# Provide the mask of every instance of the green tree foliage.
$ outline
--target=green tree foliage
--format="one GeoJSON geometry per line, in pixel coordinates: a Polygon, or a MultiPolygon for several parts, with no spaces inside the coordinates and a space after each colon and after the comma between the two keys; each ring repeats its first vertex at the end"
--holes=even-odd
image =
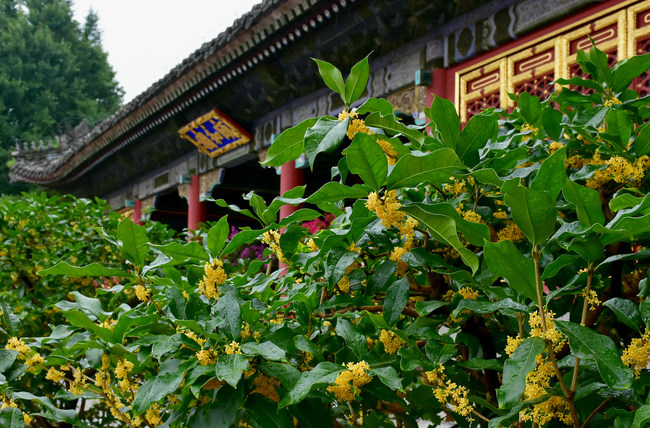
{"type": "Polygon", "coordinates": [[[16,193],[23,187],[9,184],[6,164],[17,140],[37,141],[52,138],[64,130],[61,126],[74,126],[85,118],[92,122],[105,118],[116,110],[121,104],[122,90],[118,87],[113,71],[101,46],[101,36],[97,26],[97,15],[91,11],[82,27],[73,19],[70,0],[0,0],[0,59],[0,179],[0,193],[16,193]]]}
{"type": "Polygon", "coordinates": [[[259,221],[259,228],[245,229],[230,238],[227,217],[212,226],[199,242],[155,244],[148,229],[124,219],[106,241],[124,264],[105,262],[76,267],[62,261],[37,272],[40,277],[114,276],[120,283],[91,297],[76,292],[56,305],[65,321],[38,337],[4,336],[6,347],[0,353],[0,387],[6,407],[0,414],[5,426],[20,427],[32,418],[81,426],[262,427],[417,426],[425,421],[434,427],[451,418],[459,427],[645,427],[650,421],[650,314],[648,281],[650,228],[648,100],[627,89],[634,78],[650,68],[650,56],[635,57],[609,68],[603,52],[579,53],[578,63],[593,78],[559,81],[566,87],[545,101],[522,93],[513,112],[492,109],[474,116],[462,127],[452,103],[437,98],[428,111],[429,129],[403,125],[385,100],[370,99],[355,110],[349,109],[367,83],[368,69],[362,61],[346,80],[329,63],[317,63],[326,84],[340,95],[348,107],[338,116],[308,120],[278,136],[264,163],[276,167],[306,151],[316,163],[322,153],[346,146],[329,182],[310,196],[299,186],[268,204],[253,192],[246,195],[251,209],[231,208],[259,221]],[[262,241],[269,259],[250,262],[235,270],[229,262],[242,246],[262,241]],[[315,231],[302,226],[327,212],[336,216],[328,228],[315,231]],[[282,204],[303,206],[285,219],[277,218],[282,204]],[[273,271],[272,259],[286,263],[286,269],[273,271]]]}

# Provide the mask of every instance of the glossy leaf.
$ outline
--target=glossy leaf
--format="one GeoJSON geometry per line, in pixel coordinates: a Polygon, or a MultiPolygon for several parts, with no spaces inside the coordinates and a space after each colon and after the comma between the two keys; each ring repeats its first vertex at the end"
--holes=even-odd
{"type": "Polygon", "coordinates": [[[534,246],[542,243],[555,232],[556,215],[555,204],[549,192],[525,188],[521,186],[511,188],[507,191],[504,189],[505,196],[504,201],[510,207],[514,221],[534,246]]]}
{"type": "Polygon", "coordinates": [[[216,258],[225,245],[227,239],[229,235],[230,229],[228,223],[228,216],[226,215],[221,217],[217,224],[211,227],[208,232],[206,237],[207,247],[212,257],[216,258]]]}
{"type": "Polygon", "coordinates": [[[344,339],[346,344],[352,351],[359,360],[363,360],[367,354],[368,345],[367,344],[366,338],[361,332],[357,326],[353,324],[345,318],[339,318],[337,321],[335,330],[336,334],[344,339]]]}
{"type": "Polygon", "coordinates": [[[324,152],[330,152],[336,149],[345,138],[350,120],[347,118],[341,121],[335,118],[329,117],[322,117],[311,127],[306,130],[304,141],[304,145],[305,153],[309,161],[310,167],[313,171],[314,162],[317,155],[324,152]]]}
{"type": "Polygon", "coordinates": [[[535,302],[537,298],[534,263],[532,259],[523,256],[511,241],[505,240],[497,243],[490,242],[486,243],[484,249],[484,255],[488,266],[492,272],[505,278],[512,289],[535,302]]]}
{"type": "Polygon", "coordinates": [[[306,131],[317,123],[317,118],[310,118],[293,127],[282,132],[273,142],[267,152],[266,158],[262,164],[266,166],[275,167],[281,166],[287,162],[297,159],[305,151],[304,146],[304,140],[306,131]]]}
{"type": "Polygon", "coordinates": [[[325,61],[313,58],[312,58],[317,64],[319,73],[324,82],[329,88],[343,97],[345,93],[345,84],[340,70],[333,65],[325,61]]]}
{"type": "Polygon", "coordinates": [[[485,147],[488,141],[496,137],[497,127],[497,117],[494,115],[479,114],[472,117],[467,123],[459,135],[456,146],[456,152],[460,160],[468,166],[473,167],[479,162],[479,150],[485,147]]]}
{"type": "Polygon", "coordinates": [[[616,297],[608,300],[603,303],[603,306],[607,307],[612,310],[618,319],[620,321],[627,326],[635,331],[640,332],[641,325],[642,321],[640,312],[636,305],[632,301],[625,299],[616,297]]]}
{"type": "Polygon", "coordinates": [[[530,185],[530,189],[538,191],[548,191],[552,199],[556,200],[560,192],[565,185],[566,180],[565,166],[566,152],[566,148],[563,148],[556,151],[543,162],[539,170],[530,185]]]}
{"type": "Polygon", "coordinates": [[[133,275],[118,268],[110,268],[106,267],[102,264],[95,262],[88,265],[79,267],[71,265],[62,261],[49,268],[43,269],[38,272],[39,276],[54,275],[65,275],[79,277],[85,276],[100,277],[106,277],[110,276],[121,277],[129,277],[133,275]]]}
{"type": "Polygon", "coordinates": [[[344,86],[344,90],[343,99],[346,105],[350,105],[360,98],[367,86],[369,75],[369,70],[368,55],[364,59],[355,64],[352,68],[344,86]]]}
{"type": "Polygon", "coordinates": [[[238,383],[242,376],[243,372],[249,368],[249,362],[245,355],[234,353],[236,354],[228,354],[219,356],[216,363],[215,372],[217,378],[224,381],[234,388],[236,388],[238,383]]]}
{"type": "Polygon", "coordinates": [[[135,224],[127,217],[119,223],[117,231],[117,237],[121,243],[121,251],[125,258],[138,268],[143,268],[148,251],[148,243],[146,230],[141,226],[135,224]]]}
{"type": "Polygon", "coordinates": [[[412,187],[422,183],[439,186],[449,181],[449,177],[464,170],[464,166],[454,151],[449,148],[443,148],[427,154],[407,154],[400,158],[388,176],[387,187],[391,189],[403,187],[412,187]]]}
{"type": "Polygon", "coordinates": [[[444,98],[434,96],[430,109],[426,110],[427,116],[430,120],[438,134],[443,145],[454,150],[460,133],[460,120],[454,104],[450,101],[444,98]]]}
{"type": "Polygon", "coordinates": [[[342,153],[346,155],[349,171],[360,176],[364,183],[376,191],[380,189],[386,181],[386,177],[388,173],[388,166],[386,154],[376,141],[369,135],[362,133],[357,133],[349,147],[342,153]]]}
{"type": "Polygon", "coordinates": [[[303,372],[293,388],[289,391],[287,395],[280,400],[279,407],[282,408],[299,402],[307,397],[312,390],[333,383],[337,376],[344,368],[343,366],[326,361],[320,363],[311,370],[303,372]]]}
{"type": "Polygon", "coordinates": [[[398,320],[408,301],[409,297],[409,284],[407,278],[403,278],[391,284],[386,292],[386,294],[383,305],[383,313],[387,323],[392,325],[398,320]]]}
{"type": "Polygon", "coordinates": [[[623,390],[630,387],[634,379],[632,371],[622,363],[619,353],[616,346],[610,338],[600,334],[586,327],[568,322],[560,321],[556,321],[557,329],[568,338],[571,348],[572,353],[577,357],[582,359],[594,361],[596,364],[601,377],[607,385],[616,390],[623,390]]]}
{"type": "Polygon", "coordinates": [[[365,124],[370,127],[374,127],[382,129],[391,135],[401,134],[405,136],[418,148],[422,147],[425,139],[423,134],[417,130],[409,127],[398,121],[393,114],[387,115],[383,115],[379,112],[375,112],[366,117],[365,124]]]}
{"type": "Polygon", "coordinates": [[[497,390],[497,395],[499,404],[499,408],[508,408],[513,406],[520,401],[526,385],[526,377],[536,366],[536,358],[546,347],[546,343],[542,338],[536,337],[529,337],[519,344],[512,356],[505,361],[503,373],[502,387],[497,390]]]}

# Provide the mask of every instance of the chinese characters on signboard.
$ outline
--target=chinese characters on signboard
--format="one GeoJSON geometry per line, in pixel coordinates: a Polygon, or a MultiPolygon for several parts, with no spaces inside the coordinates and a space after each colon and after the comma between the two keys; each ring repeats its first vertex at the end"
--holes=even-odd
{"type": "Polygon", "coordinates": [[[224,114],[215,109],[186,125],[179,130],[181,137],[188,140],[198,147],[200,151],[211,157],[215,157],[244,144],[250,141],[251,136],[224,114]]]}

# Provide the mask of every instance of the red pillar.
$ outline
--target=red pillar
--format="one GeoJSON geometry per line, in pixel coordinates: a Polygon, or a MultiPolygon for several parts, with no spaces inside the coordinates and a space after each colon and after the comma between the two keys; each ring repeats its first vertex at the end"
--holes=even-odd
{"type": "Polygon", "coordinates": [[[142,201],[141,199],[138,199],[134,200],[134,208],[131,216],[131,220],[135,223],[138,224],[142,224],[141,217],[142,219],[142,201]]]}
{"type": "MultiPolygon", "coordinates": [[[[295,167],[295,161],[291,161],[281,166],[280,187],[280,195],[283,195],[287,191],[292,189],[295,187],[304,185],[305,181],[304,174],[302,170],[295,167]]],[[[289,205],[285,205],[280,208],[280,219],[285,218],[297,210],[297,207],[289,205]]]]}
{"type": "Polygon", "coordinates": [[[448,74],[446,69],[443,68],[433,69],[432,78],[432,85],[428,88],[426,96],[426,105],[430,106],[433,100],[434,95],[454,101],[454,88],[448,85],[453,85],[453,79],[448,79],[448,74]]]}
{"type": "Polygon", "coordinates": [[[188,230],[197,230],[199,223],[207,221],[207,208],[205,203],[200,201],[200,177],[197,175],[192,175],[191,177],[189,194],[188,209],[188,230]]]}

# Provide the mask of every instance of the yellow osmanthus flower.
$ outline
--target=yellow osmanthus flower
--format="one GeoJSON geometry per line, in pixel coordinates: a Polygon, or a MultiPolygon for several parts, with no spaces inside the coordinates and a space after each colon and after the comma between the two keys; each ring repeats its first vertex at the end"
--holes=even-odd
{"type": "Polygon", "coordinates": [[[463,287],[457,292],[465,299],[470,299],[474,300],[478,298],[479,292],[470,287],[463,287]]]}
{"type": "Polygon", "coordinates": [[[497,237],[499,241],[509,240],[513,242],[517,242],[525,239],[525,235],[517,225],[511,220],[507,220],[505,223],[505,227],[497,232],[497,237]]]}
{"type": "Polygon", "coordinates": [[[453,181],[450,183],[445,183],[443,186],[443,190],[451,194],[455,197],[457,197],[464,193],[468,191],[468,189],[466,186],[466,181],[457,179],[452,176],[448,178],[453,181]]]}
{"type": "Polygon", "coordinates": [[[508,336],[507,339],[507,344],[505,350],[505,351],[509,357],[513,357],[512,356],[518,347],[524,340],[524,338],[519,335],[515,337],[508,336]]]}
{"type": "Polygon", "coordinates": [[[50,367],[46,375],[46,379],[54,382],[58,382],[64,379],[65,377],[64,373],[58,370],[54,367],[50,367]]]}
{"type": "Polygon", "coordinates": [[[362,250],[353,242],[347,248],[347,250],[352,252],[356,252],[360,254],[362,250]]]}
{"type": "Polygon", "coordinates": [[[358,112],[356,111],[350,111],[346,109],[339,113],[338,118],[339,121],[342,121],[349,117],[351,119],[359,118],[358,117],[358,112]]]}
{"type": "Polygon", "coordinates": [[[624,349],[623,354],[621,358],[624,364],[625,364],[633,370],[637,379],[639,378],[642,369],[646,369],[650,360],[650,330],[646,330],[644,334],[639,338],[633,339],[628,347],[624,349]]]}
{"type": "Polygon", "coordinates": [[[122,359],[118,362],[117,366],[115,370],[115,374],[117,378],[122,379],[126,378],[130,372],[134,367],[133,363],[127,360],[122,359]]]}
{"type": "Polygon", "coordinates": [[[591,311],[595,310],[598,306],[602,305],[602,303],[598,297],[597,293],[593,289],[588,291],[590,292],[588,294],[586,289],[579,294],[585,298],[589,306],[589,310],[591,311]]]}
{"type": "Polygon", "coordinates": [[[268,245],[270,249],[274,252],[279,261],[287,264],[290,262],[284,257],[283,252],[279,244],[280,240],[280,233],[275,230],[270,230],[262,234],[262,242],[268,245]]]}
{"type": "Polygon", "coordinates": [[[372,377],[367,373],[370,368],[366,361],[361,361],[357,363],[349,363],[346,365],[347,369],[338,374],[333,385],[329,386],[327,390],[335,395],[336,399],[340,401],[350,401],[354,400],[355,395],[359,393],[361,388],[372,380],[372,377]]]}
{"type": "MultiPolygon", "coordinates": [[[[17,404],[11,399],[5,396],[2,400],[0,405],[0,409],[8,408],[18,408],[17,404]]],[[[24,424],[28,427],[31,423],[33,418],[29,415],[27,413],[23,412],[23,416],[24,424]]]]}
{"type": "Polygon", "coordinates": [[[154,427],[160,425],[162,420],[160,413],[159,408],[157,403],[155,403],[146,411],[145,416],[145,418],[150,425],[154,427]]]}
{"type": "Polygon", "coordinates": [[[565,339],[562,335],[556,328],[554,320],[555,314],[553,311],[546,311],[545,316],[546,332],[544,332],[542,325],[542,319],[538,312],[536,311],[529,314],[530,336],[533,337],[540,337],[546,341],[551,343],[554,351],[556,352],[561,349],[564,344],[565,339]]]}
{"type": "Polygon", "coordinates": [[[619,105],[623,103],[617,98],[617,97],[612,94],[608,94],[607,98],[604,101],[602,106],[611,107],[614,105],[619,105]]]}
{"type": "Polygon", "coordinates": [[[496,219],[506,219],[508,216],[507,212],[503,211],[502,209],[498,209],[497,211],[493,213],[493,217],[496,219]]]}
{"type": "Polygon", "coordinates": [[[197,336],[197,334],[190,330],[180,329],[182,328],[177,328],[177,332],[182,333],[187,337],[193,340],[201,346],[201,347],[206,343],[207,339],[204,339],[197,336]]]}
{"type": "Polygon", "coordinates": [[[464,219],[470,222],[475,223],[485,223],[485,222],[479,214],[474,211],[470,210],[465,211],[461,210],[463,209],[457,208],[457,210],[462,217],[464,219]]]}
{"type": "Polygon", "coordinates": [[[539,133],[539,130],[535,127],[531,125],[526,123],[526,124],[522,125],[520,129],[521,133],[525,132],[530,131],[530,134],[526,135],[522,138],[522,142],[527,140],[531,138],[531,136],[539,133]]]}
{"type": "Polygon", "coordinates": [[[45,363],[45,359],[38,353],[33,354],[35,355],[30,356],[26,356],[25,360],[25,364],[29,367],[28,371],[34,370],[33,369],[33,367],[39,364],[45,363]]]}
{"type": "Polygon", "coordinates": [[[379,341],[380,340],[384,346],[385,351],[389,354],[394,354],[403,346],[404,342],[401,338],[391,331],[381,329],[379,341]]]}
{"type": "Polygon", "coordinates": [[[632,183],[641,181],[645,176],[645,171],[648,165],[648,160],[642,156],[633,163],[620,156],[614,156],[607,160],[601,159],[599,152],[596,152],[593,157],[588,163],[594,165],[608,165],[605,169],[595,171],[591,178],[588,179],[585,185],[593,189],[598,189],[610,181],[614,181],[620,184],[632,183]]]}
{"type": "Polygon", "coordinates": [[[556,141],[554,141],[550,143],[548,150],[549,154],[551,155],[557,151],[558,150],[564,147],[565,146],[561,143],[556,141]]]}
{"type": "Polygon", "coordinates": [[[98,370],[95,376],[95,385],[99,388],[103,390],[105,390],[109,389],[111,384],[111,380],[110,376],[106,370],[98,370]]]}
{"type": "Polygon", "coordinates": [[[201,350],[196,353],[196,356],[198,360],[201,365],[208,365],[215,364],[216,362],[216,356],[213,350],[201,350]]]}
{"type": "Polygon", "coordinates": [[[241,335],[242,339],[244,339],[250,336],[251,336],[251,334],[250,325],[245,321],[243,321],[242,324],[241,331],[241,335]]]}
{"type": "Polygon", "coordinates": [[[341,292],[346,293],[346,294],[350,292],[350,280],[348,276],[347,275],[343,275],[339,281],[337,282],[337,286],[341,292]]]}
{"type": "Polygon", "coordinates": [[[364,120],[356,118],[350,121],[346,135],[351,141],[356,133],[363,133],[368,135],[372,135],[375,133],[369,129],[366,125],[364,120]]]}
{"type": "MultiPolygon", "coordinates": [[[[106,328],[112,331],[113,331],[115,324],[116,326],[117,321],[109,317],[101,323],[98,325],[101,327],[106,328]]],[[[137,290],[136,293],[137,295],[137,290]]]]}
{"type": "Polygon", "coordinates": [[[280,397],[275,388],[281,385],[280,384],[279,380],[273,377],[269,377],[262,373],[260,373],[255,379],[253,383],[255,385],[255,389],[251,393],[257,393],[261,394],[275,402],[279,402],[280,397]]]}
{"type": "Polygon", "coordinates": [[[395,165],[398,155],[398,153],[388,141],[382,139],[378,139],[377,142],[384,152],[387,159],[388,165],[395,165]]]}
{"type": "Polygon", "coordinates": [[[136,296],[140,301],[144,302],[148,301],[151,296],[151,292],[144,285],[138,284],[134,286],[134,290],[136,294],[136,296]]]}
{"type": "Polygon", "coordinates": [[[205,273],[198,285],[199,291],[209,299],[218,300],[220,293],[217,286],[224,284],[227,278],[227,276],[223,268],[223,261],[217,259],[213,259],[205,265],[204,269],[205,273]]]}
{"type": "Polygon", "coordinates": [[[9,350],[13,350],[19,352],[18,359],[25,359],[27,354],[30,350],[30,346],[26,345],[24,341],[15,337],[11,337],[5,347],[5,349],[9,350]]]}
{"type": "Polygon", "coordinates": [[[240,346],[238,342],[233,341],[225,346],[225,353],[228,354],[241,354],[241,350],[240,346]]]}
{"type": "Polygon", "coordinates": [[[470,403],[468,397],[469,391],[465,386],[459,385],[448,379],[444,371],[444,367],[441,363],[438,368],[431,371],[425,372],[426,379],[433,387],[433,393],[437,400],[442,404],[448,404],[452,406],[454,411],[472,421],[471,414],[475,407],[474,404],[470,403]]]}
{"type": "Polygon", "coordinates": [[[316,252],[319,251],[319,247],[316,245],[315,241],[311,238],[307,241],[307,245],[312,252],[316,252]]]}
{"type": "Polygon", "coordinates": [[[392,250],[389,258],[393,261],[399,262],[401,261],[401,257],[409,251],[405,247],[395,246],[393,250],[392,250]]]}
{"type": "Polygon", "coordinates": [[[69,387],[69,391],[76,396],[83,394],[83,390],[86,388],[87,382],[83,374],[82,370],[78,368],[73,368],[73,382],[70,383],[69,387]]]}
{"type": "MultiPolygon", "coordinates": [[[[544,401],[520,412],[520,417],[522,421],[532,421],[540,426],[544,425],[552,419],[557,419],[568,425],[572,425],[572,420],[568,404],[563,397],[555,395],[544,401]]],[[[525,388],[523,396],[526,401],[533,400],[547,394],[551,387],[551,380],[555,377],[555,373],[551,360],[540,354],[536,359],[536,368],[527,375],[525,388]]]]}
{"type": "Polygon", "coordinates": [[[401,207],[401,203],[397,199],[397,194],[395,190],[392,190],[387,192],[383,198],[379,197],[376,192],[372,192],[368,195],[368,199],[365,204],[368,209],[376,214],[386,228],[399,227],[406,216],[405,213],[398,211],[401,207]]]}

